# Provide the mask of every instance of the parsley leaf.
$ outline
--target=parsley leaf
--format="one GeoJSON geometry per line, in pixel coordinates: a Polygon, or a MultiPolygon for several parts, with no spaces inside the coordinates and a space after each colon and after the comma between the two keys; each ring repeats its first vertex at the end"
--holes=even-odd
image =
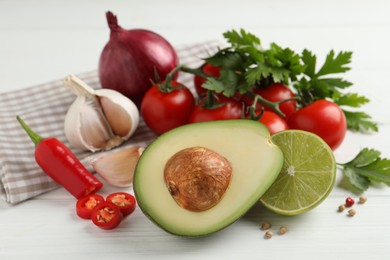
{"type": "Polygon", "coordinates": [[[340,106],[361,107],[360,106],[369,102],[369,99],[363,96],[359,96],[358,94],[354,93],[348,93],[338,97],[334,97],[334,102],[340,106]]]}
{"type": "Polygon", "coordinates": [[[351,62],[352,52],[339,52],[335,58],[335,53],[332,49],[327,56],[325,62],[321,68],[317,73],[317,77],[330,74],[341,73],[350,70],[350,68],[345,66],[351,62]]]}
{"type": "Polygon", "coordinates": [[[271,72],[271,68],[265,64],[261,63],[257,63],[256,66],[254,66],[248,69],[246,73],[246,80],[251,84],[255,84],[261,77],[266,78],[270,76],[271,72]]]}
{"type": "Polygon", "coordinates": [[[343,95],[339,90],[352,86],[352,83],[341,78],[333,77],[333,74],[342,73],[347,71],[351,68],[347,67],[351,61],[352,52],[340,52],[336,55],[334,51],[332,50],[327,54],[325,62],[317,72],[316,68],[317,56],[305,48],[302,53],[301,58],[305,66],[304,75],[299,81],[295,82],[294,86],[302,96],[302,105],[305,106],[319,99],[339,97],[343,95]]]}
{"type": "Polygon", "coordinates": [[[216,66],[227,69],[234,70],[241,70],[242,66],[243,66],[244,60],[238,53],[229,51],[228,49],[224,49],[219,51],[212,56],[205,59],[207,63],[212,64],[210,65],[216,66]]]}
{"type": "Polygon", "coordinates": [[[360,193],[368,189],[370,184],[370,180],[367,178],[363,176],[356,174],[355,173],[353,169],[349,167],[347,167],[343,169],[343,173],[349,185],[350,184],[348,187],[352,186],[352,190],[358,192],[356,193],[360,193]]]}
{"type": "Polygon", "coordinates": [[[359,153],[354,159],[349,162],[339,165],[343,167],[343,173],[347,180],[357,191],[362,192],[368,189],[370,184],[373,182],[380,182],[390,186],[390,160],[385,158],[380,157],[380,152],[374,149],[364,148],[359,153]]]}
{"type": "Polygon", "coordinates": [[[211,90],[217,93],[222,93],[224,90],[225,89],[223,83],[219,81],[215,78],[209,77],[211,78],[207,78],[207,81],[201,86],[206,89],[211,90]]]}
{"type": "Polygon", "coordinates": [[[248,33],[244,30],[242,29],[238,32],[234,30],[225,32],[223,35],[228,42],[231,43],[233,49],[235,49],[239,52],[243,53],[247,53],[251,59],[258,60],[263,60],[263,57],[261,43],[259,38],[254,35],[250,33],[248,33]]]}
{"type": "Polygon", "coordinates": [[[223,35],[231,46],[220,50],[212,56],[205,59],[206,62],[212,65],[221,67],[221,71],[225,70],[229,70],[235,73],[235,78],[232,74],[226,73],[221,75],[217,80],[220,83],[212,82],[203,85],[208,89],[213,90],[218,89],[222,86],[228,89],[219,92],[229,96],[235,95],[231,92],[234,89],[240,93],[244,93],[256,87],[262,87],[274,82],[283,82],[288,83],[292,80],[296,80],[298,76],[303,72],[304,68],[299,55],[289,48],[283,48],[273,42],[268,49],[264,49],[261,45],[260,39],[254,35],[242,29],[239,31],[234,30],[225,32],[223,35]],[[232,87],[232,77],[237,85],[235,88],[232,87]]]}
{"type": "Polygon", "coordinates": [[[305,69],[305,73],[308,77],[312,78],[315,76],[316,66],[316,56],[312,54],[313,53],[306,49],[304,49],[301,57],[303,62],[306,66],[305,69]]]}
{"type": "Polygon", "coordinates": [[[358,132],[368,133],[373,131],[376,132],[378,131],[378,126],[375,122],[371,121],[371,116],[364,112],[353,112],[342,109],[346,117],[347,121],[347,128],[358,132]]]}

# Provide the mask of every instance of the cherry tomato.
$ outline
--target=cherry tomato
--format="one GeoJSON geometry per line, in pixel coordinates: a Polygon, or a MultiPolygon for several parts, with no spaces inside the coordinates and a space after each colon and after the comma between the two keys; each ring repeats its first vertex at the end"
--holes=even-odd
{"type": "Polygon", "coordinates": [[[330,101],[322,99],[314,102],[308,106],[298,110],[289,116],[287,123],[291,129],[299,129],[311,132],[320,136],[334,151],[341,144],[345,136],[347,128],[345,115],[338,105],[330,101]]]}
{"type": "MultiPolygon", "coordinates": [[[[256,93],[260,95],[265,99],[269,101],[276,102],[282,101],[291,98],[295,97],[295,94],[286,86],[280,83],[274,83],[264,88],[260,88],[255,91],[256,93]]],[[[283,103],[279,105],[280,110],[284,113],[286,118],[292,113],[296,111],[296,100],[292,100],[283,103]]],[[[272,108],[270,108],[266,106],[264,106],[264,110],[272,111],[272,108]]]]}
{"type": "Polygon", "coordinates": [[[94,209],[91,215],[92,222],[97,226],[103,229],[109,230],[112,229],[116,228],[120,223],[123,217],[121,212],[119,208],[114,204],[110,202],[106,201],[99,203],[94,209]]]}
{"type": "Polygon", "coordinates": [[[234,100],[230,100],[225,103],[223,103],[219,106],[215,108],[207,108],[199,106],[195,106],[195,107],[191,114],[189,119],[189,123],[201,122],[208,121],[225,120],[230,119],[240,119],[242,115],[242,105],[238,102],[234,100]]]}
{"type": "Polygon", "coordinates": [[[162,92],[158,84],[150,88],[146,93],[142,101],[140,109],[141,113],[146,124],[151,130],[158,134],[164,133],[172,129],[185,124],[187,122],[195,104],[195,101],[193,95],[189,89],[176,81],[171,81],[171,86],[174,88],[169,92],[162,92]]]}
{"type": "MultiPolygon", "coordinates": [[[[194,84],[196,92],[199,96],[200,96],[206,93],[207,91],[208,90],[202,87],[203,83],[207,80],[205,78],[195,75],[194,78],[194,84]]],[[[209,64],[205,64],[205,65],[202,69],[203,71],[206,75],[218,78],[220,75],[220,68],[209,64]]]]}
{"type": "MultiPolygon", "coordinates": [[[[286,86],[280,83],[275,83],[263,88],[254,88],[253,93],[259,95],[265,99],[272,102],[277,102],[285,100],[291,98],[295,97],[294,93],[286,86]]],[[[283,103],[279,105],[280,110],[284,113],[286,118],[292,113],[296,111],[296,100],[292,100],[283,103]]],[[[253,97],[247,95],[243,95],[241,101],[245,103],[247,106],[251,106],[254,101],[253,97]]],[[[259,103],[256,106],[256,110],[259,111],[262,109],[263,105],[259,103]]],[[[267,106],[264,106],[264,110],[269,111],[273,111],[273,109],[267,106]]]]}
{"type": "Polygon", "coordinates": [[[117,192],[111,194],[107,196],[106,201],[108,201],[114,204],[119,208],[123,215],[124,216],[126,216],[130,214],[135,210],[136,206],[136,201],[134,197],[130,194],[123,192],[117,192]]]}
{"type": "Polygon", "coordinates": [[[271,111],[264,111],[259,121],[265,125],[266,125],[269,130],[271,135],[272,135],[277,132],[282,131],[289,129],[289,127],[284,119],[282,118],[277,114],[271,111]]]}
{"type": "Polygon", "coordinates": [[[96,206],[102,202],[104,202],[104,198],[100,195],[96,194],[91,194],[89,195],[79,199],[76,204],[76,212],[79,217],[85,219],[90,219],[91,217],[92,212],[96,206]]]}

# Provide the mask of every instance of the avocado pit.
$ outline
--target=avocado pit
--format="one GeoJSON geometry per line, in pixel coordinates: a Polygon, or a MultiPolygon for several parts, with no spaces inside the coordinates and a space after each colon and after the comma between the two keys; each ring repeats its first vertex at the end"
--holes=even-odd
{"type": "Polygon", "coordinates": [[[217,204],[221,200],[229,185],[232,175],[232,166],[228,160],[216,152],[203,147],[190,147],[179,151],[171,157],[165,165],[164,174],[165,183],[173,199],[183,208],[192,211],[203,211],[209,209],[217,204]]]}

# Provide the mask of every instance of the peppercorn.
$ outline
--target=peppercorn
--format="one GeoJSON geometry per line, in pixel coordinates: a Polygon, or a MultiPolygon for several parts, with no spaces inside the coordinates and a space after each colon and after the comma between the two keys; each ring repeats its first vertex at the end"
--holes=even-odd
{"type": "Polygon", "coordinates": [[[345,201],[345,205],[348,207],[352,207],[353,206],[355,202],[351,197],[347,197],[345,201]]]}
{"type": "Polygon", "coordinates": [[[356,210],[355,209],[351,209],[348,211],[348,215],[351,217],[352,217],[356,214],[356,210]]]}
{"type": "Polygon", "coordinates": [[[363,195],[359,197],[359,204],[363,204],[367,201],[367,197],[363,195]]]}
{"type": "Polygon", "coordinates": [[[273,232],[269,230],[267,232],[266,230],[264,237],[265,239],[269,239],[272,238],[273,234],[273,232]]]}
{"type": "Polygon", "coordinates": [[[271,226],[271,224],[267,222],[261,224],[261,228],[262,230],[266,230],[270,228],[271,226]]]}
{"type": "Polygon", "coordinates": [[[345,205],[343,204],[338,207],[338,212],[343,212],[345,209],[345,205]]]}
{"type": "Polygon", "coordinates": [[[287,231],[288,230],[287,227],[283,226],[282,225],[279,229],[279,233],[278,231],[279,235],[284,235],[287,231]]]}

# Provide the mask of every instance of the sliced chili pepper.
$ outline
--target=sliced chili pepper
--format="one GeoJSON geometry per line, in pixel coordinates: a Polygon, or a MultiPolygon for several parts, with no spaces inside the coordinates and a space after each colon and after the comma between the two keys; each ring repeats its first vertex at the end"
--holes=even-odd
{"type": "Polygon", "coordinates": [[[117,192],[111,194],[107,196],[106,200],[113,203],[114,204],[120,209],[124,217],[130,214],[135,210],[136,206],[136,201],[135,197],[130,194],[123,192],[117,192]]]}
{"type": "Polygon", "coordinates": [[[103,201],[105,202],[100,203],[96,206],[92,212],[91,217],[93,223],[100,228],[108,230],[113,229],[119,225],[123,217],[121,212],[119,208],[114,204],[108,201],[103,201]]]}
{"type": "Polygon", "coordinates": [[[99,204],[105,201],[103,197],[101,195],[95,194],[91,194],[78,200],[76,204],[76,212],[78,216],[84,219],[90,219],[93,209],[99,204]]]}
{"type": "Polygon", "coordinates": [[[71,193],[75,197],[78,199],[98,191],[103,185],[93,174],[89,172],[72,152],[69,148],[57,139],[52,137],[44,138],[40,136],[31,130],[18,115],[17,119],[36,146],[35,151],[35,159],[37,163],[45,173],[71,193]]]}

